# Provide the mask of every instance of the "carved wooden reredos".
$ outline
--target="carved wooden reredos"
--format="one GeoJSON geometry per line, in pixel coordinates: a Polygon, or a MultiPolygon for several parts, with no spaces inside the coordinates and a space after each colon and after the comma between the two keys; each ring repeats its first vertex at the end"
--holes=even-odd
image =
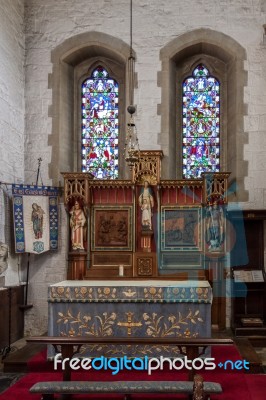
{"type": "Polygon", "coordinates": [[[90,173],[61,173],[64,177],[64,203],[69,216],[69,258],[68,279],[88,279],[95,278],[116,279],[126,277],[143,278],[178,278],[182,279],[205,276],[205,258],[211,253],[212,257],[226,252],[225,228],[219,238],[211,237],[216,231],[209,225],[211,220],[208,215],[217,219],[225,214],[224,207],[227,203],[228,173],[203,174],[202,179],[186,180],[161,180],[161,162],[163,155],[161,151],[141,151],[140,159],[133,169],[132,180],[95,180],[90,173]],[[216,205],[220,206],[218,214],[216,205]]]}

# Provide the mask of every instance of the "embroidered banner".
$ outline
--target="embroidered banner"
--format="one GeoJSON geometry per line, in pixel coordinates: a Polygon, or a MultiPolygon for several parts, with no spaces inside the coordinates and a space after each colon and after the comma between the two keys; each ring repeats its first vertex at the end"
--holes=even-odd
{"type": "Polygon", "coordinates": [[[58,249],[58,189],[53,187],[21,185],[12,185],[13,201],[14,224],[15,242],[15,249],[16,253],[22,253],[26,252],[39,254],[49,250],[54,250],[58,249]]]}

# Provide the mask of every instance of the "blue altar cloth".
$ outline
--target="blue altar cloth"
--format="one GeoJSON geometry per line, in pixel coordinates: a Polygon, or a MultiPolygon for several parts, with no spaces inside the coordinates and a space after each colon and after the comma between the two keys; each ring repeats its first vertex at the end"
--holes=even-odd
{"type": "MultiPolygon", "coordinates": [[[[49,315],[48,328],[48,335],[53,336],[115,336],[126,337],[131,336],[144,337],[166,337],[207,338],[211,336],[211,313],[212,291],[208,281],[183,281],[149,280],[125,280],[115,281],[63,281],[49,287],[48,298],[49,315]]],[[[113,357],[118,357],[124,355],[138,357],[146,355],[154,357],[160,355],[169,356],[178,354],[178,349],[171,346],[147,346],[143,345],[133,346],[83,346],[80,352],[81,356],[98,357],[102,355],[113,357]]]]}

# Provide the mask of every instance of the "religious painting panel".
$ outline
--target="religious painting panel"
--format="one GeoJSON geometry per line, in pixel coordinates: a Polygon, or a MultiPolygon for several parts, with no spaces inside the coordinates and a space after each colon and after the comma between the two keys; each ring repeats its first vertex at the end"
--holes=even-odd
{"type": "Polygon", "coordinates": [[[132,251],[133,224],[132,223],[132,206],[95,206],[92,211],[92,236],[91,240],[92,246],[92,251],[132,251]]]}
{"type": "Polygon", "coordinates": [[[195,207],[197,206],[189,207],[163,206],[161,208],[161,251],[201,251],[202,246],[201,217],[201,207],[195,207]]]}

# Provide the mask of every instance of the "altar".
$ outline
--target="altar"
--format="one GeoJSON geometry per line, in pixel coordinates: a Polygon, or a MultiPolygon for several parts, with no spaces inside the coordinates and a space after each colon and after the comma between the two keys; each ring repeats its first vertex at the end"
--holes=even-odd
{"type": "MultiPolygon", "coordinates": [[[[116,281],[99,280],[89,281],[73,281],[69,280],[60,282],[49,287],[48,298],[49,317],[48,336],[77,336],[100,337],[104,336],[133,337],[141,337],[145,338],[154,337],[203,338],[211,338],[211,314],[212,290],[208,281],[138,280],[121,279],[116,281]]],[[[95,357],[102,355],[113,357],[125,355],[132,356],[143,356],[170,355],[178,349],[156,346],[121,346],[98,346],[88,346],[81,349],[81,355],[95,357]]]]}

